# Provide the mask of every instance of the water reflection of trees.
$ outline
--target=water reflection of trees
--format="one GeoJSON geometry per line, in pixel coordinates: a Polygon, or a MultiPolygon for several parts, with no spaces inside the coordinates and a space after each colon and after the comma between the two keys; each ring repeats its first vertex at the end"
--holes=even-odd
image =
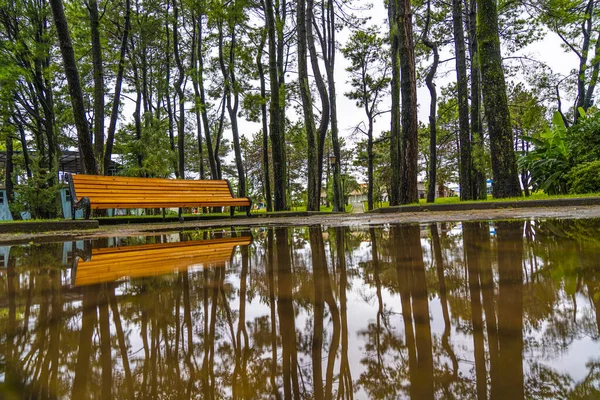
{"type": "Polygon", "coordinates": [[[30,246],[12,249],[2,279],[0,330],[5,392],[31,398],[65,397],[138,398],[366,398],[592,398],[599,395],[600,363],[595,359],[583,360],[589,373],[577,381],[555,363],[576,340],[600,340],[600,302],[598,225],[578,221],[546,221],[542,222],[475,222],[459,225],[398,225],[379,229],[351,230],[347,228],[278,228],[255,231],[253,245],[238,249],[231,262],[161,276],[73,288],[69,270],[61,265],[62,245],[30,246]],[[369,316],[355,314],[351,304],[368,303],[369,316]],[[364,327],[354,333],[348,325],[364,327]]]}

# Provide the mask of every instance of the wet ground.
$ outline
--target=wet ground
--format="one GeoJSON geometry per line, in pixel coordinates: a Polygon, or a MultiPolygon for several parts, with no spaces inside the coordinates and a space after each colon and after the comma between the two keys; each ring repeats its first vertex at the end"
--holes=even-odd
{"type": "Polygon", "coordinates": [[[544,217],[522,220],[480,221],[499,214],[495,211],[462,213],[463,223],[454,220],[458,215],[446,215],[444,222],[400,223],[416,216],[396,215],[333,218],[308,226],[264,226],[232,227],[205,229],[190,228],[141,234],[140,227],[130,227],[125,231],[104,231],[96,237],[62,242],[0,247],[0,397],[9,398],[262,398],[436,399],[600,398],[600,219],[586,218],[599,210],[560,210],[563,219],[552,219],[552,210],[544,209],[544,217]]]}
{"type": "Polygon", "coordinates": [[[98,237],[106,237],[118,235],[129,235],[144,234],[148,232],[170,231],[182,229],[201,229],[236,226],[262,227],[269,226],[304,226],[318,224],[335,227],[342,226],[352,227],[368,224],[450,222],[486,220],[502,220],[532,218],[542,219],[549,218],[575,219],[594,218],[600,218],[600,206],[560,206],[552,207],[503,209],[433,212],[408,212],[383,214],[373,213],[329,214],[325,213],[311,216],[297,216],[257,217],[247,218],[238,216],[234,219],[216,219],[212,220],[141,224],[106,225],[94,230],[32,233],[0,233],[0,244],[35,243],[98,237]]]}

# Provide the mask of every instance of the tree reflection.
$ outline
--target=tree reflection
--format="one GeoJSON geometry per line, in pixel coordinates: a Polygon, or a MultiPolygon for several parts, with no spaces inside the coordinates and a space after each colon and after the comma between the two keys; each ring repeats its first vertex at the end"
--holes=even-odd
{"type": "MultiPolygon", "coordinates": [[[[465,252],[465,256],[468,270],[468,281],[471,309],[471,321],[473,329],[473,342],[475,369],[476,389],[477,399],[487,399],[487,378],[484,335],[483,311],[481,298],[482,294],[482,274],[485,266],[489,267],[490,263],[490,242],[489,227],[488,223],[478,222],[473,223],[463,223],[463,236],[465,252]]],[[[489,315],[490,319],[495,319],[494,315],[489,315]]]]}
{"type": "MultiPolygon", "coordinates": [[[[596,260],[600,259],[600,225],[578,221],[533,221],[523,222],[475,222],[424,227],[403,224],[383,228],[295,228],[255,229],[253,245],[237,249],[228,262],[206,263],[166,274],[79,287],[72,286],[74,271],[62,263],[74,246],[55,245],[12,247],[5,270],[0,272],[0,365],[4,380],[0,389],[4,398],[202,398],[349,399],[354,398],[597,398],[600,394],[600,361],[595,346],[600,338],[600,269],[596,260]],[[565,370],[561,360],[581,360],[578,370],[565,370]]],[[[170,243],[175,240],[205,240],[239,233],[228,231],[204,231],[95,242],[94,246],[170,243]]]]}

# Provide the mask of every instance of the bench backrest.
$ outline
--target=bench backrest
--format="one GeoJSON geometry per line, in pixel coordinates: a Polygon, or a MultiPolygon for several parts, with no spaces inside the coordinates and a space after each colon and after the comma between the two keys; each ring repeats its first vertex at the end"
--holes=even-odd
{"type": "Polygon", "coordinates": [[[91,203],[91,208],[163,207],[167,206],[178,207],[185,207],[223,205],[244,206],[251,204],[248,198],[234,198],[227,180],[188,180],[153,178],[143,178],[112,176],[84,175],[71,175],[77,198],[88,197],[91,203]]]}

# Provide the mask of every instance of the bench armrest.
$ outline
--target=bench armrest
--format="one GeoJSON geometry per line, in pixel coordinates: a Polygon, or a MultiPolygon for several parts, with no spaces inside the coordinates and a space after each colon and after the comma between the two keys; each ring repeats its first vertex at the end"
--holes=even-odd
{"type": "MultiPolygon", "coordinates": [[[[246,213],[247,217],[251,216],[252,203],[253,204],[252,200],[249,196],[245,198],[249,201],[249,204],[246,209],[246,213]]],[[[226,181],[232,198],[236,198],[236,197],[233,192],[231,184],[228,179],[226,181]]],[[[230,205],[230,214],[232,218],[234,215],[234,207],[230,205]]]]}
{"type": "Polygon", "coordinates": [[[89,219],[91,212],[91,208],[90,201],[88,197],[83,197],[78,200],[71,173],[65,173],[64,176],[69,188],[70,200],[72,219],[75,220],[75,214],[77,210],[82,209],[84,214],[84,219],[89,219]]]}

